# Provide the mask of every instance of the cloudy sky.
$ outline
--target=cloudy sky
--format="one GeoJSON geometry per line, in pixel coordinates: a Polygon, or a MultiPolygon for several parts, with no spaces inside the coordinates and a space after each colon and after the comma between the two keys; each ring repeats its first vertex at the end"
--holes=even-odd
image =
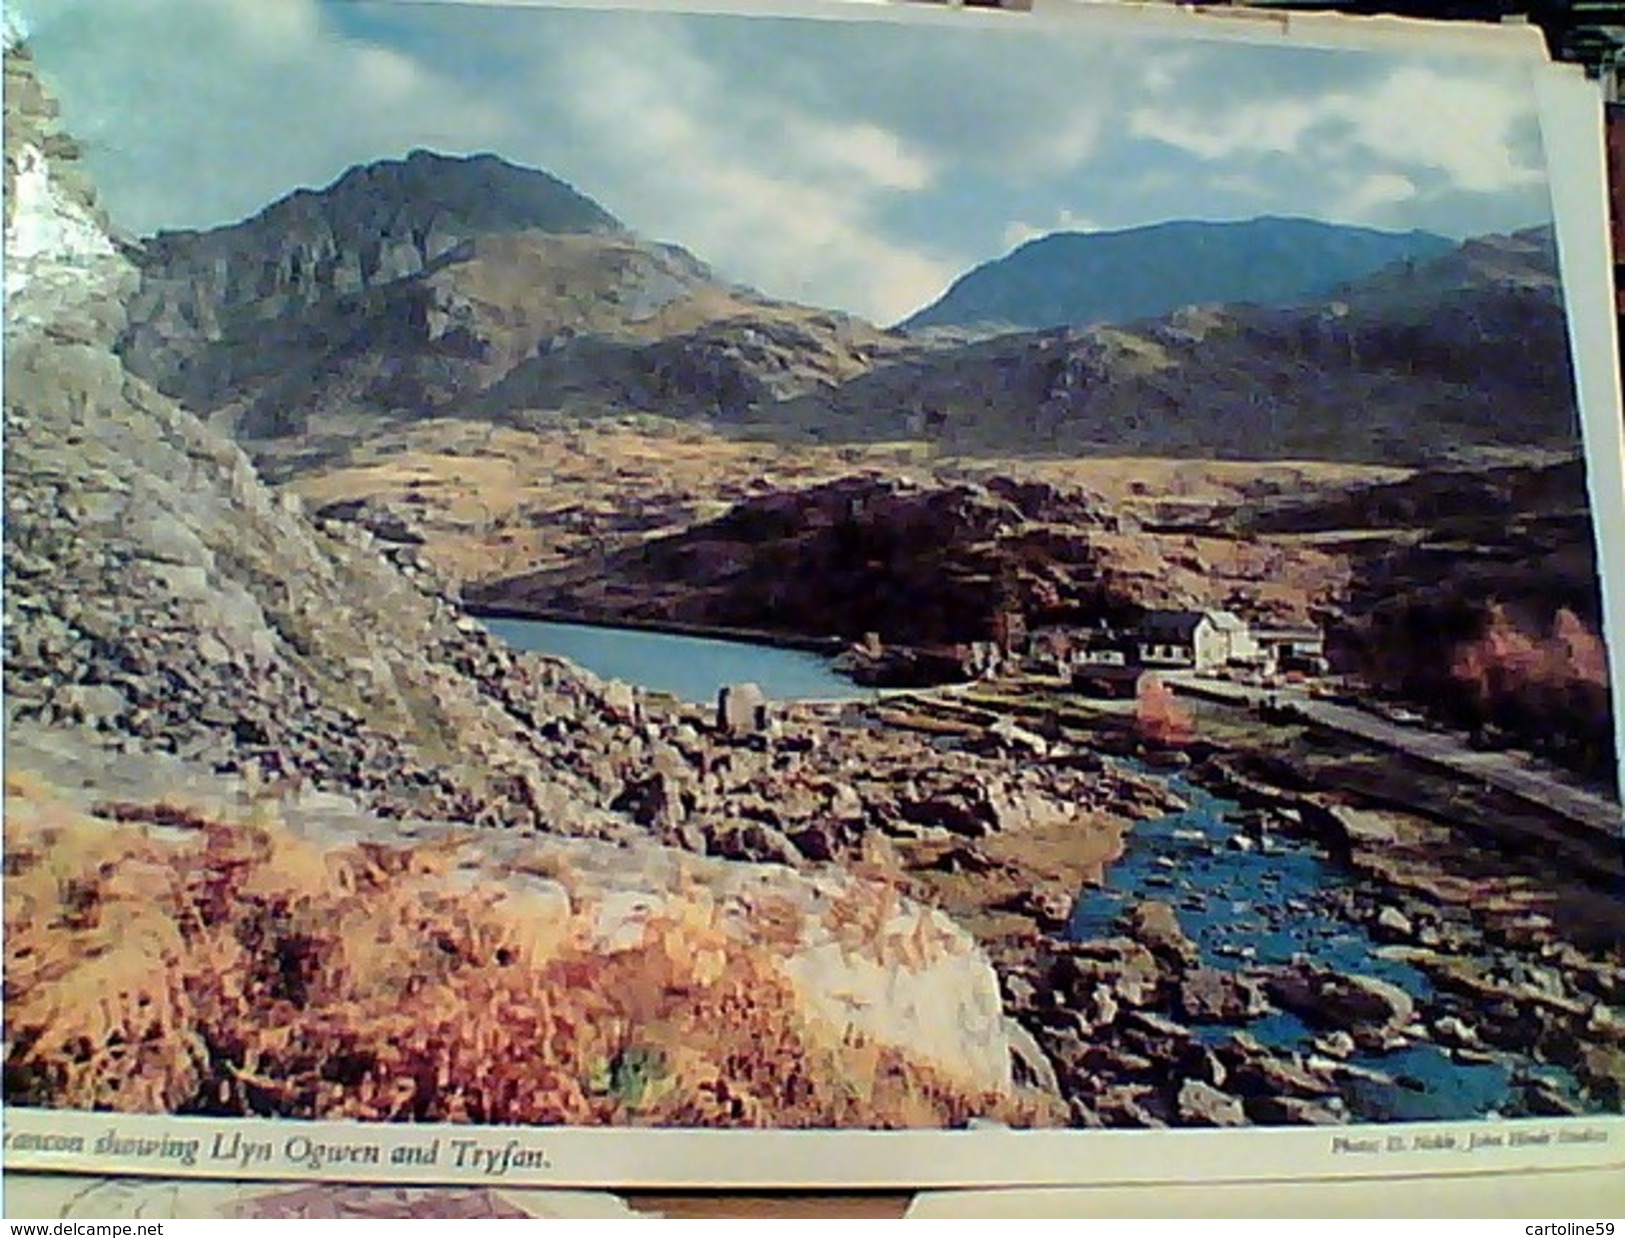
{"type": "Polygon", "coordinates": [[[1174,218],[1233,219],[1275,213],[1460,236],[1527,226],[1551,216],[1536,116],[1522,74],[1492,64],[1224,43],[1199,44],[1001,23],[1000,29],[345,0],[19,0],[43,75],[58,93],[114,220],[131,233],[235,222],[296,187],[326,185],[350,165],[426,147],[447,152],[490,151],[563,177],[645,235],[682,244],[726,274],[778,296],[841,307],[890,323],[935,298],[958,273],[1044,231],[1116,228],[1174,218]]]}

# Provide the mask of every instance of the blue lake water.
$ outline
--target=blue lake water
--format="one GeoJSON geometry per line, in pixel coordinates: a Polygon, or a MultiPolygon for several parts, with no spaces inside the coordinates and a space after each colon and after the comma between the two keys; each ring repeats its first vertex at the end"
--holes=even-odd
{"type": "Polygon", "coordinates": [[[817,653],[736,642],[619,628],[513,619],[484,619],[488,630],[517,649],[562,656],[604,678],[618,680],[701,704],[713,704],[719,689],[728,684],[754,682],[772,700],[872,699],[873,693],[834,672],[829,659],[817,653]]]}
{"type": "MultiPolygon", "coordinates": [[[[1340,974],[1360,974],[1399,985],[1420,1002],[1434,996],[1428,976],[1405,962],[1383,958],[1362,925],[1351,921],[1327,894],[1350,882],[1311,841],[1271,834],[1266,849],[1237,849],[1230,842],[1243,832],[1238,804],[1212,795],[1177,776],[1166,781],[1190,806],[1188,810],[1134,826],[1124,856],[1109,870],[1104,886],[1084,890],[1075,909],[1070,931],[1078,940],[1112,936],[1114,920],[1134,901],[1158,898],[1174,907],[1184,931],[1200,948],[1205,965],[1232,970],[1290,962],[1297,957],[1340,974]]],[[[1350,1063],[1396,1078],[1401,1086],[1356,1084],[1347,1098],[1355,1115],[1368,1120],[1412,1121],[1462,1119],[1506,1110],[1512,1071],[1502,1062],[1464,1064],[1436,1046],[1420,1044],[1385,1053],[1356,1053],[1350,1063]]],[[[1291,1013],[1276,1012],[1246,1024],[1244,1030],[1277,1050],[1309,1052],[1317,1032],[1291,1013]]],[[[1195,1027],[1198,1037],[1216,1044],[1231,1037],[1237,1025],[1195,1027]]],[[[1564,1072],[1541,1070],[1561,1086],[1573,1087],[1564,1072]]]]}

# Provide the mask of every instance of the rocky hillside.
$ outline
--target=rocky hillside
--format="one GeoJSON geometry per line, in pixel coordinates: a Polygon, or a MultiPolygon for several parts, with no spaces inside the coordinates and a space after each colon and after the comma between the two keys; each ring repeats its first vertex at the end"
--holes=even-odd
{"type": "Polygon", "coordinates": [[[776,422],[819,436],[926,436],[956,451],[1168,455],[1230,459],[1312,459],[1427,465],[1490,448],[1574,448],[1578,435],[1564,317],[1549,230],[1476,240],[1444,257],[1346,286],[1332,299],[1313,306],[1278,309],[1238,306],[1191,308],[1141,323],[1009,335],[902,359],[827,393],[805,397],[773,413],[776,422]]]}
{"type": "Polygon", "coordinates": [[[1409,526],[1412,534],[1386,542],[1370,541],[1355,548],[1340,659],[1347,668],[1461,728],[1512,739],[1549,759],[1609,786],[1615,782],[1611,696],[1603,642],[1595,539],[1582,464],[1574,461],[1542,468],[1509,467],[1468,474],[1420,474],[1408,484],[1378,487],[1344,505],[1329,503],[1323,517],[1338,520],[1345,529],[1409,526]]]}
{"type": "Polygon", "coordinates": [[[1001,614],[1016,611],[1032,623],[1092,621],[1102,614],[1129,614],[1142,606],[1243,605],[1253,613],[1302,622],[1312,607],[1329,601],[1342,576],[1335,560],[1312,549],[1236,540],[1219,527],[1203,535],[1147,532],[1140,520],[1081,488],[993,475],[974,481],[859,474],[808,487],[743,499],[715,520],[627,546],[601,562],[579,563],[466,586],[470,604],[525,613],[560,613],[596,621],[660,621],[856,640],[870,631],[899,646],[940,646],[994,639],[1001,614]]]}
{"type": "MultiPolygon", "coordinates": [[[[559,180],[491,157],[453,158],[419,150],[402,160],[354,167],[321,192],[298,191],[239,224],[210,230],[161,233],[142,244],[136,255],[142,277],[121,349],[133,371],[201,411],[212,411],[282,371],[287,364],[320,360],[315,354],[397,344],[400,331],[427,330],[434,299],[402,300],[383,291],[402,280],[425,275],[461,253],[477,237],[535,230],[567,234],[616,234],[620,227],[614,218],[559,180]],[[374,340],[382,325],[394,323],[394,332],[374,340]]],[[[289,379],[284,388],[297,393],[297,380],[289,379]]]]}
{"type": "MultiPolygon", "coordinates": [[[[734,1126],[958,1126],[975,1117],[1034,1121],[1044,1108],[1014,1100],[1000,995],[993,973],[963,928],[839,869],[814,877],[649,848],[631,865],[624,850],[603,843],[395,824],[329,810],[295,825],[245,823],[177,804],[173,768],[124,761],[114,808],[7,778],[7,1098],[14,1103],[131,1112],[520,1124],[734,1126]],[[853,934],[854,913],[873,930],[853,934]]],[[[25,743],[16,751],[31,767],[49,752],[25,743]]]]}
{"type": "Polygon", "coordinates": [[[1433,258],[1452,248],[1447,239],[1423,232],[1391,233],[1301,219],[1268,217],[1236,222],[1179,221],[1109,232],[1055,233],[1029,241],[1002,258],[983,264],[959,278],[942,297],[902,323],[907,330],[947,326],[1031,329],[1131,321],[1165,315],[1187,305],[1246,302],[1278,306],[1319,299],[1340,285],[1395,263],[1433,258]]]}
{"type": "Polygon", "coordinates": [[[346,428],[347,417],[410,420],[440,412],[478,412],[500,419],[514,413],[611,406],[702,418],[779,400],[863,371],[886,337],[854,319],[787,306],[722,281],[684,249],[639,240],[597,205],[550,176],[487,156],[456,158],[416,151],[405,159],[358,166],[321,191],[301,190],[239,224],[207,231],[159,234],[135,251],[142,280],[120,348],[131,368],[170,395],[250,440],[346,428]]]}
{"type": "Polygon", "coordinates": [[[52,132],[50,109],[23,53],[9,53],[7,99],[6,550],[6,717],[69,726],[105,748],[165,750],[258,780],[359,793],[379,811],[437,813],[587,832],[615,831],[591,784],[535,739],[535,727],[552,718],[590,715],[598,707],[592,682],[559,666],[516,666],[458,614],[440,588],[403,553],[390,561],[354,526],[317,527],[304,517],[298,500],[273,495],[238,449],[124,367],[112,350],[136,276],[97,228],[93,203],[73,169],[75,147],[52,132]]]}

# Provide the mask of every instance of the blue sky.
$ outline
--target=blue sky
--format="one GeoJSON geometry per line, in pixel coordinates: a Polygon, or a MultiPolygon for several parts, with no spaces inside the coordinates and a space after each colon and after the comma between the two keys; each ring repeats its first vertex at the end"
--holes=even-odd
{"type": "Polygon", "coordinates": [[[597,10],[305,0],[20,0],[43,75],[57,91],[115,222],[132,233],[233,222],[297,187],[326,185],[349,165],[425,147],[451,152],[490,151],[563,177],[645,235],[682,244],[725,274],[779,296],[838,307],[888,323],[929,302],[959,273],[1045,231],[1124,227],[1171,218],[1229,219],[1276,213],[1460,236],[1522,227],[1549,219],[1550,203],[1531,92],[1521,72],[1490,63],[1170,40],[1006,22],[996,29],[597,10]]]}

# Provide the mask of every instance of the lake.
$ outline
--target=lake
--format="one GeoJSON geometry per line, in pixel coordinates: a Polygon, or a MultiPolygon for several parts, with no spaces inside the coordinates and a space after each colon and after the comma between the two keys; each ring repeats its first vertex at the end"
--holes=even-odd
{"type": "Polygon", "coordinates": [[[598,675],[701,704],[714,704],[719,688],[732,683],[755,682],[771,700],[871,699],[875,694],[834,672],[827,657],[811,652],[738,642],[621,628],[527,620],[493,618],[481,620],[490,631],[516,649],[562,656],[598,675]]]}

